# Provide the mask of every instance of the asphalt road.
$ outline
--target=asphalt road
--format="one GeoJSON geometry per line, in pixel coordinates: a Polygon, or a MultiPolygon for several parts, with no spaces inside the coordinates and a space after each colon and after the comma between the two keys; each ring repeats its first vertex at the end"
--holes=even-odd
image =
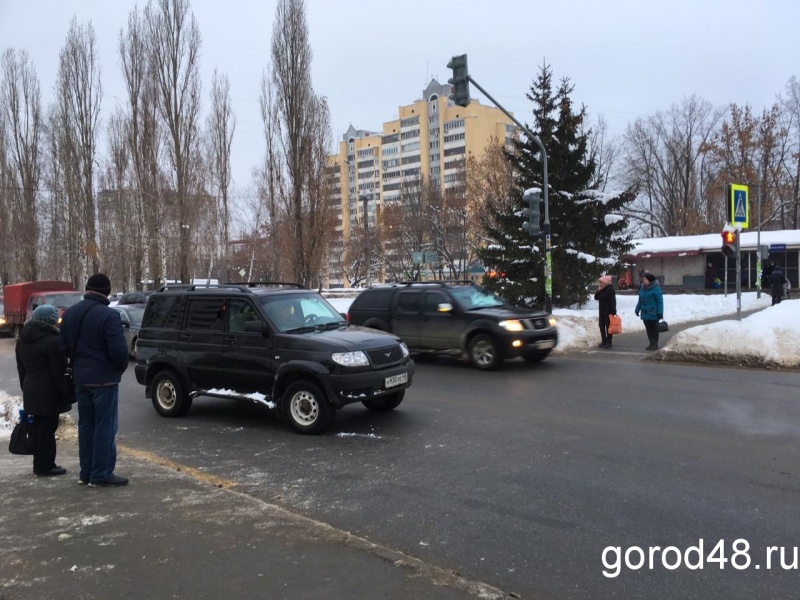
{"type": "MultiPolygon", "coordinates": [[[[135,381],[132,368],[126,373],[121,392],[120,443],[237,483],[236,490],[328,524],[526,598],[795,598],[800,567],[791,557],[800,543],[800,449],[800,373],[645,362],[644,334],[615,337],[615,349],[553,357],[536,366],[517,360],[492,373],[480,373],[453,360],[418,359],[416,379],[403,404],[391,414],[375,414],[355,404],[339,412],[331,432],[317,437],[298,436],[261,406],[217,399],[198,399],[184,419],[159,418],[135,381]],[[682,553],[703,541],[704,568],[666,568],[655,550],[653,568],[621,569],[617,577],[604,577],[603,571],[614,572],[614,551],[603,552],[607,547],[642,548],[675,546],[682,553]],[[737,538],[749,543],[750,566],[737,570],[730,563],[737,538]],[[768,571],[765,554],[768,546],[785,547],[790,570],[781,569],[778,550],[768,571]],[[707,560],[722,539],[726,568],[707,560]]],[[[13,340],[0,340],[0,388],[17,394],[13,371],[13,340]]],[[[638,550],[629,551],[630,563],[638,563],[638,550]]],[[[675,563],[675,551],[669,550],[666,563],[675,563]]]]}

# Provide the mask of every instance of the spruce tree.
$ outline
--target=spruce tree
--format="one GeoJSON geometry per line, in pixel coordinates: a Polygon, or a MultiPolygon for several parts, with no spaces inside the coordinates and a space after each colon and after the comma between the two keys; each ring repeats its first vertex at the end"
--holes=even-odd
{"type": "MultiPolygon", "coordinates": [[[[585,106],[574,112],[571,97],[574,88],[567,79],[562,80],[557,90],[553,92],[551,68],[544,64],[526,97],[533,103],[533,125],[525,125],[540,138],[548,157],[549,208],[553,273],[553,306],[583,305],[589,297],[588,286],[604,273],[620,272],[619,258],[632,247],[625,223],[618,215],[636,197],[633,189],[614,194],[587,189],[597,166],[588,151],[589,131],[583,127],[587,115],[585,106]]],[[[542,206],[542,234],[535,239],[522,229],[522,194],[528,188],[543,188],[542,158],[538,145],[524,133],[505,154],[516,174],[511,201],[514,211],[510,215],[490,207],[484,226],[485,236],[494,241],[478,252],[485,266],[494,270],[498,276],[484,279],[484,284],[510,303],[523,306],[543,306],[545,299],[545,267],[544,210],[542,206]]]]}

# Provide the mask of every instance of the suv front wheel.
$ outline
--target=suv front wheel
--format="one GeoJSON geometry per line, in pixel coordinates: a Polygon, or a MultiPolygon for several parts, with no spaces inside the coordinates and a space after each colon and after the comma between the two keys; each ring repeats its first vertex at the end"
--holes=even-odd
{"type": "Polygon", "coordinates": [[[299,380],[289,385],[284,392],[282,403],[285,416],[294,430],[302,434],[314,435],[322,432],[333,420],[335,412],[324,393],[317,384],[307,380],[299,380]]]}
{"type": "Polygon", "coordinates": [[[190,409],[192,402],[192,398],[185,393],[182,385],[178,377],[174,373],[164,370],[157,373],[152,380],[152,402],[155,409],[160,415],[168,417],[179,417],[184,415],[190,409]]]}
{"type": "Polygon", "coordinates": [[[500,359],[499,359],[497,347],[492,337],[486,334],[479,334],[470,340],[468,351],[469,359],[476,368],[483,370],[489,370],[495,368],[500,359]]]}

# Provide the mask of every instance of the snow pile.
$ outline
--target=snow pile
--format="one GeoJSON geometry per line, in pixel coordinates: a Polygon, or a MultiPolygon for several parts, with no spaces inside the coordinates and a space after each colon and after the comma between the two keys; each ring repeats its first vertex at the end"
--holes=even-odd
{"type": "Polygon", "coordinates": [[[667,360],[687,360],[695,362],[711,362],[718,364],[770,368],[774,367],[795,368],[800,367],[800,300],[786,300],[777,305],[769,307],[740,321],[728,320],[691,328],[676,334],[660,354],[660,358],[667,360]]]}

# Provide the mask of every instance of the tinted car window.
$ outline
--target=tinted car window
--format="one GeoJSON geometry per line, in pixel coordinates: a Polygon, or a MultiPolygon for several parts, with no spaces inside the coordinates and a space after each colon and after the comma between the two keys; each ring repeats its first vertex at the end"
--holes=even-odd
{"type": "Polygon", "coordinates": [[[418,312],[421,295],[419,291],[399,291],[398,307],[401,312],[411,312],[415,313],[418,312]]]}
{"type": "Polygon", "coordinates": [[[210,330],[219,331],[223,331],[223,313],[224,299],[221,297],[217,298],[195,299],[190,300],[189,305],[186,330],[202,330],[206,331],[210,330]]]}
{"type": "Polygon", "coordinates": [[[146,327],[176,329],[180,327],[182,311],[180,309],[180,296],[159,296],[151,298],[150,305],[150,309],[147,314],[147,321],[142,325],[146,327]]]}
{"type": "Polygon", "coordinates": [[[437,291],[426,292],[424,297],[423,308],[423,312],[428,314],[437,313],[439,304],[448,302],[448,299],[446,295],[437,291]]]}
{"type": "Polygon", "coordinates": [[[236,333],[244,331],[244,323],[248,321],[260,321],[261,319],[252,303],[247,300],[234,298],[228,301],[228,331],[236,333]]]}
{"type": "Polygon", "coordinates": [[[356,297],[353,303],[353,306],[360,309],[376,309],[374,308],[384,309],[389,307],[394,290],[390,288],[384,290],[372,289],[367,293],[363,293],[356,297]]]}

